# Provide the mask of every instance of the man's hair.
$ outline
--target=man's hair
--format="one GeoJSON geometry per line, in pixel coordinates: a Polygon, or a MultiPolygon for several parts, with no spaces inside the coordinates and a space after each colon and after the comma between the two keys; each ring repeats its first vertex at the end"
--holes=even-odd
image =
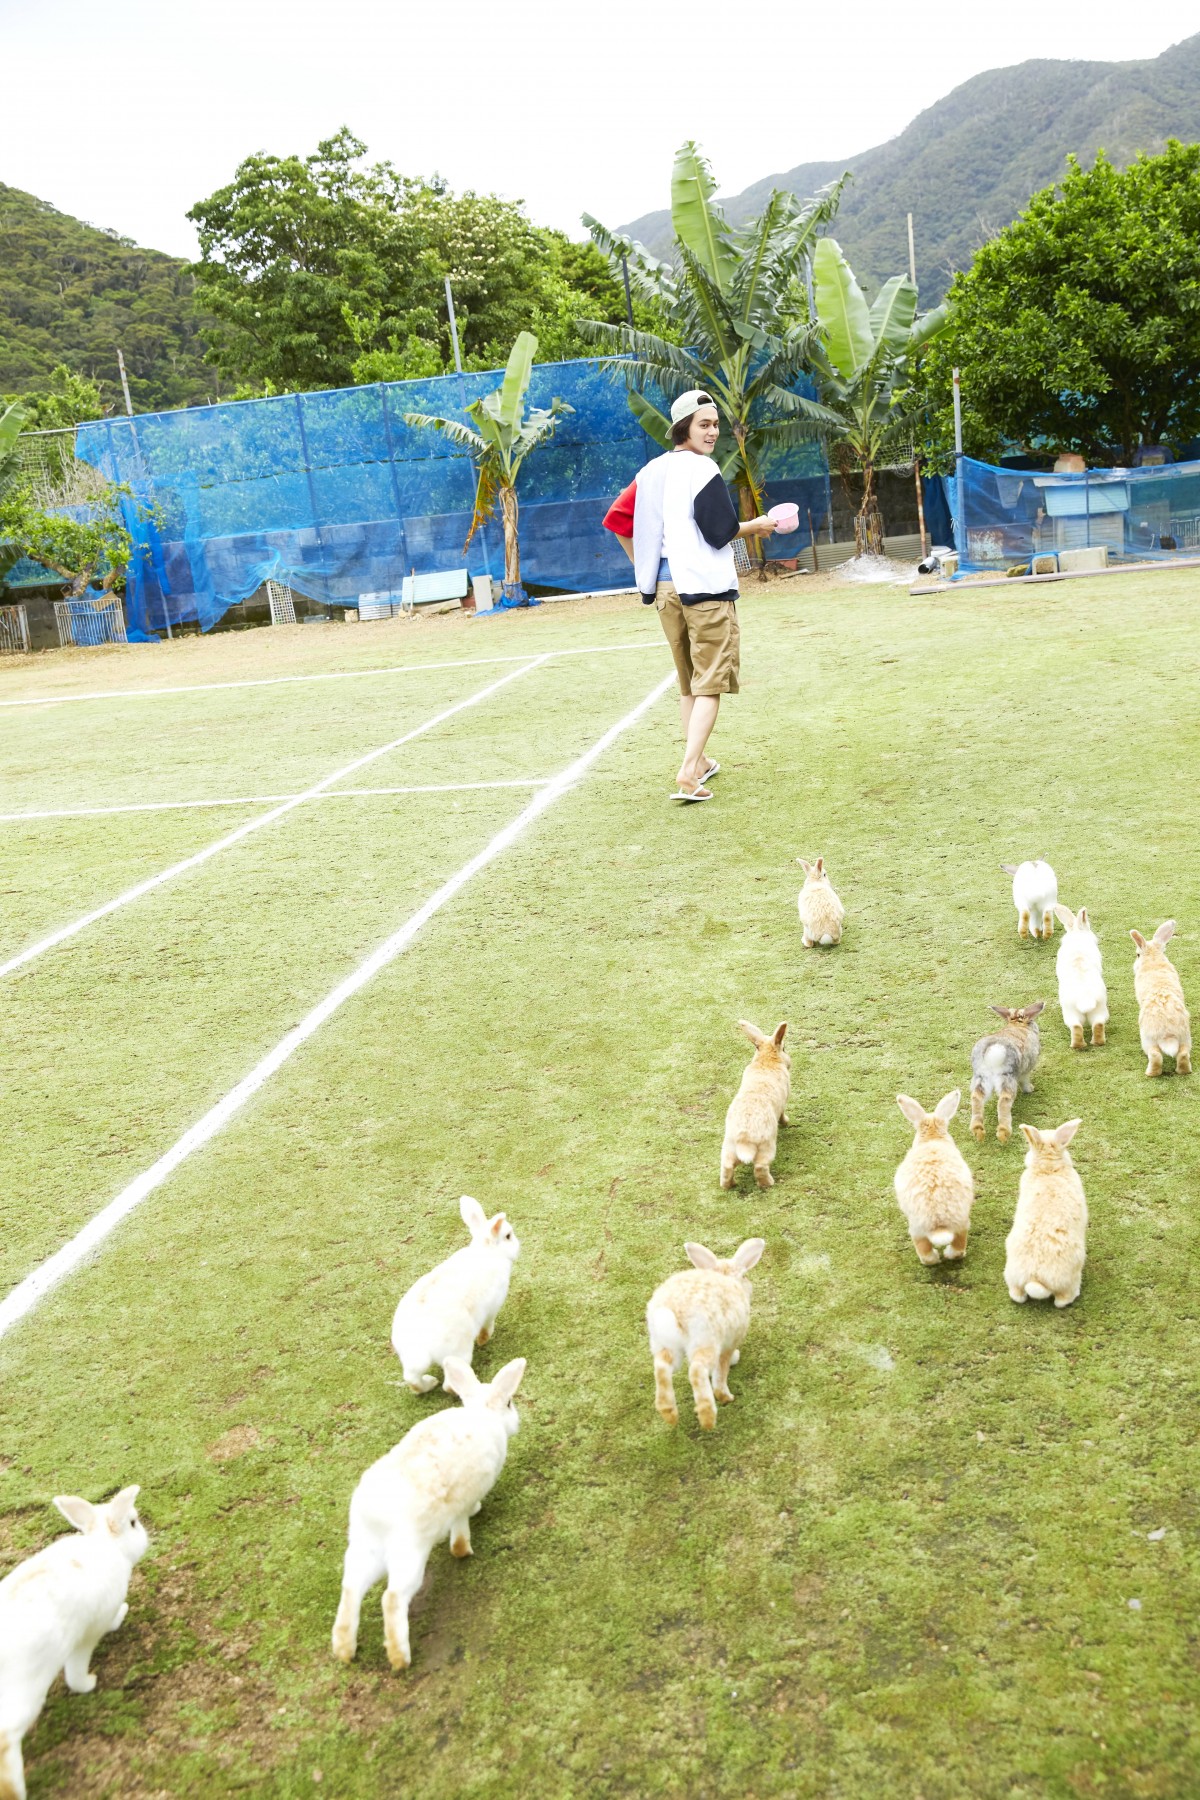
{"type": "MultiPolygon", "coordinates": [[[[676,447],[682,446],[687,440],[695,414],[695,410],[684,418],[672,424],[670,430],[671,440],[676,447]]],[[[697,395],[697,410],[704,405],[712,405],[716,404],[708,394],[702,392],[697,395]]]]}

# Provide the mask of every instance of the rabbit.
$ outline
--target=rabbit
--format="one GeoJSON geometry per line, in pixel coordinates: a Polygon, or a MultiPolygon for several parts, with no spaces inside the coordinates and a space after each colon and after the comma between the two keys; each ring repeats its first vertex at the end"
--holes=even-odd
{"type": "Polygon", "coordinates": [[[733,1188],[736,1163],[752,1163],[757,1184],[765,1189],[775,1185],[770,1167],[776,1152],[778,1126],[789,1124],[786,1111],[790,1090],[790,1057],[782,1048],[787,1022],[780,1023],[769,1038],[749,1021],[738,1021],[738,1026],[756,1046],[755,1055],[743,1073],[739,1090],[727,1110],[720,1166],[720,1186],[725,1189],[733,1188]]]}
{"type": "Polygon", "coordinates": [[[1049,939],[1053,938],[1053,920],[1058,891],[1056,873],[1044,859],[1025,860],[1020,865],[1000,864],[1002,871],[1013,876],[1013,900],[1017,911],[1019,936],[1049,939]]]}
{"type": "Polygon", "coordinates": [[[469,1525],[504,1468],[509,1440],[520,1427],[513,1399],[527,1366],[523,1357],[507,1363],[488,1385],[480,1382],[465,1360],[448,1355],[445,1364],[446,1388],[460,1397],[463,1405],[445,1409],[417,1423],[397,1445],[365,1471],[352,1496],[340,1602],[332,1633],[333,1656],[348,1664],[356,1654],[361,1603],[367,1591],[386,1574],[383,1608],[386,1653],[394,1671],[408,1667],[411,1661],[408,1608],[421,1585],[430,1551],[446,1535],[452,1555],[462,1559],[472,1554],[469,1525]]]}
{"type": "Polygon", "coordinates": [[[701,1244],[688,1242],[683,1247],[694,1268],[672,1275],[658,1287],[648,1303],[646,1315],[655,1373],[657,1411],[670,1426],[679,1423],[674,1391],[674,1373],[686,1359],[699,1426],[704,1430],[713,1430],[717,1421],[714,1400],[730,1404],[734,1398],[727,1385],[730,1365],[737,1362],[748,1329],[752,1288],[747,1275],[763,1255],[765,1240],[752,1237],[741,1244],[731,1259],[720,1259],[701,1244]]]}
{"type": "Polygon", "coordinates": [[[1029,1143],[1012,1229],[1006,1240],[1005,1283],[1014,1302],[1053,1297],[1059,1309],[1071,1304],[1079,1294],[1086,1252],[1085,1238],[1088,1215],[1083,1187],[1067,1149],[1081,1122],[1076,1118],[1047,1133],[1023,1123],[1020,1128],[1029,1143]]]}
{"type": "Polygon", "coordinates": [[[796,860],[804,870],[806,878],[798,898],[799,917],[803,929],[802,946],[807,948],[819,943],[823,946],[839,944],[842,936],[845,908],[832,886],[824,866],[824,857],[818,857],[815,864],[809,864],[803,857],[796,860]]]}
{"type": "Polygon", "coordinates": [[[1138,949],[1134,967],[1134,985],[1139,1008],[1139,1033],[1143,1049],[1148,1058],[1146,1077],[1156,1077],[1162,1073],[1164,1055],[1175,1057],[1176,1074],[1189,1074],[1191,1045],[1190,1018],[1184,999],[1181,980],[1164,949],[1176,930],[1174,921],[1168,920],[1159,926],[1149,942],[1135,929],[1130,934],[1138,949]]]}
{"type": "Polygon", "coordinates": [[[520,1243],[502,1211],[489,1220],[476,1200],[464,1195],[459,1203],[461,1217],[471,1234],[472,1241],[417,1280],[402,1296],[394,1313],[391,1341],[401,1361],[404,1380],[415,1393],[426,1393],[438,1385],[430,1370],[435,1363],[444,1369],[446,1356],[459,1358],[470,1367],[474,1345],[488,1342],[509,1288],[512,1266],[520,1252],[520,1243]]]}
{"type": "Polygon", "coordinates": [[[1025,1094],[1033,1091],[1032,1075],[1040,1053],[1040,1035],[1036,1021],[1044,1009],[1046,1002],[1040,1001],[1030,1006],[1015,1010],[993,1005],[990,1009],[1005,1021],[1003,1028],[978,1039],[971,1052],[971,1131],[977,1142],[983,1142],[985,1137],[984,1108],[994,1094],[997,1100],[997,1140],[1005,1144],[1012,1136],[1012,1106],[1018,1090],[1025,1094]]]}
{"type": "Polygon", "coordinates": [[[894,1176],[894,1186],[898,1204],[907,1221],[918,1259],[927,1266],[964,1257],[974,1194],[973,1173],[950,1137],[948,1127],[960,1104],[960,1090],[954,1090],[940,1101],[931,1115],[911,1096],[896,1095],[897,1105],[916,1131],[913,1143],[894,1176]]]}
{"type": "Polygon", "coordinates": [[[1071,1049],[1084,1049],[1084,1024],[1090,1024],[1092,1046],[1102,1046],[1105,1042],[1105,1029],[1109,1016],[1106,987],[1103,979],[1100,947],[1090,925],[1086,907],[1077,916],[1064,906],[1056,905],[1054,909],[1067,934],[1058,950],[1056,964],[1060,1005],[1064,1021],[1071,1032],[1071,1049]]]}
{"type": "Polygon", "coordinates": [[[57,1496],[52,1503],[76,1529],[20,1563],[0,1583],[0,1800],[26,1800],[22,1740],[39,1716],[50,1686],[61,1668],[70,1692],[91,1693],[98,1681],[88,1664],[102,1636],[119,1628],[128,1611],[126,1597],[132,1570],[146,1552],[149,1537],[136,1512],[137,1486],[130,1486],[101,1506],[75,1496],[57,1496]]]}

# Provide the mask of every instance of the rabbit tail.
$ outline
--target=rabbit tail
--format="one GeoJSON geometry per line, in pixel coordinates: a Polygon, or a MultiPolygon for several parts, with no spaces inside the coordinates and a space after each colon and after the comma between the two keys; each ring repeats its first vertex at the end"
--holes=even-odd
{"type": "Polygon", "coordinates": [[[1035,1280],[1025,1282],[1025,1292],[1028,1297],[1037,1300],[1044,1300],[1051,1297],[1052,1290],[1035,1280]]]}
{"type": "Polygon", "coordinates": [[[737,1159],[740,1163],[753,1164],[757,1155],[758,1147],[756,1142],[744,1136],[740,1136],[735,1140],[734,1148],[737,1159]]]}
{"type": "Polygon", "coordinates": [[[1164,1054],[1173,1057],[1177,1057],[1179,1046],[1179,1042],[1177,1037],[1160,1039],[1160,1048],[1164,1054]]]}
{"type": "Polygon", "coordinates": [[[953,1242],[954,1234],[951,1230],[944,1230],[933,1231],[928,1234],[930,1243],[941,1250],[953,1242]]]}
{"type": "Polygon", "coordinates": [[[0,1731],[0,1800],[27,1800],[20,1735],[11,1731],[0,1731]]]}

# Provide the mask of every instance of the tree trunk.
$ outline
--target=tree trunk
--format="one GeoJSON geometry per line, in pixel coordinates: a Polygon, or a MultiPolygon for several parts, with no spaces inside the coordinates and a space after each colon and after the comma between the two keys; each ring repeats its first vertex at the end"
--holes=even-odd
{"type": "MultiPolygon", "coordinates": [[[[762,499],[746,447],[746,428],[735,425],[733,429],[735,440],[738,444],[742,465],[742,474],[738,483],[739,513],[743,521],[757,517],[762,509],[762,499]]],[[[757,564],[759,581],[766,582],[764,540],[756,536],[745,540],[750,560],[757,564]]]]}
{"type": "Polygon", "coordinates": [[[518,503],[515,491],[512,487],[505,486],[500,489],[504,542],[505,568],[503,587],[503,597],[506,602],[526,606],[528,602],[521,585],[518,527],[518,503]]]}
{"type": "Polygon", "coordinates": [[[863,496],[855,521],[855,552],[857,556],[869,555],[882,557],[884,553],[883,520],[878,505],[875,487],[875,474],[873,464],[866,460],[863,469],[863,496]]]}

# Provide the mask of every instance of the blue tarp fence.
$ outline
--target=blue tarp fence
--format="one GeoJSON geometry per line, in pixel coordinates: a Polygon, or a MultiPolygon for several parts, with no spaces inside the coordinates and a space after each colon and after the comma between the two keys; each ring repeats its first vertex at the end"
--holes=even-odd
{"type": "Polygon", "coordinates": [[[964,457],[961,504],[956,475],[943,479],[962,567],[974,570],[997,569],[1029,560],[1033,555],[1105,545],[1111,560],[1169,560],[1200,555],[1200,461],[1153,467],[1093,469],[1079,475],[996,467],[964,457]]]}
{"type": "MultiPolygon", "coordinates": [[[[466,406],[498,385],[502,371],[265,398],[85,424],[77,430],[76,455],[133,491],[124,509],[136,545],[127,581],[126,612],[132,631],[153,631],[194,619],[207,631],[234,604],[251,596],[269,576],[326,605],[356,605],[362,596],[399,598],[404,576],[462,567],[475,487],[471,460],[438,433],[405,425],[405,412],[423,412],[466,420],[466,406]]],[[[630,413],[624,388],[591,359],[534,366],[528,404],[546,407],[556,395],[576,409],[561,420],[554,440],[528,459],[519,482],[522,578],[533,585],[578,592],[630,586],[630,564],[601,521],[608,504],[657,450],[630,413]]],[[[829,506],[829,477],[821,450],[815,443],[776,453],[766,471],[769,503],[793,501],[819,525],[829,506]]],[[[472,575],[504,573],[499,518],[478,532],[465,559],[472,575]]],[[[800,534],[771,545],[775,557],[793,555],[808,539],[800,534]]]]}

